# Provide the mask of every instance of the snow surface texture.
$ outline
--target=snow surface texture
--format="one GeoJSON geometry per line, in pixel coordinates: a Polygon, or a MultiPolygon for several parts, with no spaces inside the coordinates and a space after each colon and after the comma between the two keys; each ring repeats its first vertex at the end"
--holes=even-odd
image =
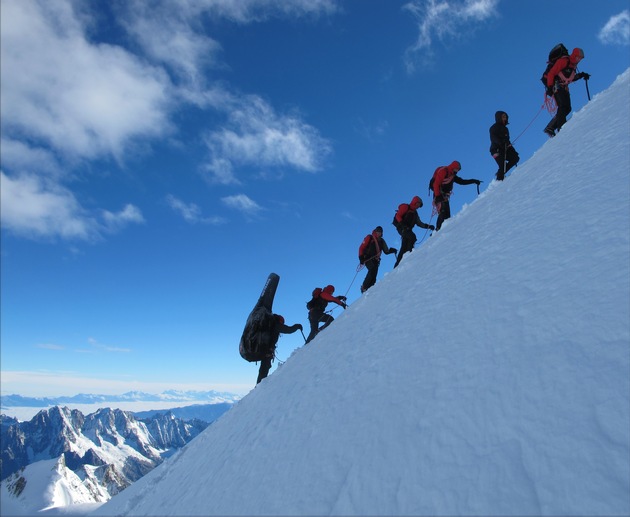
{"type": "Polygon", "coordinates": [[[556,138],[550,141],[502,183],[495,183],[357,301],[311,343],[295,351],[287,362],[179,453],[100,508],[95,514],[162,515],[403,515],[613,515],[630,513],[630,69],[570,120],[556,138]]]}

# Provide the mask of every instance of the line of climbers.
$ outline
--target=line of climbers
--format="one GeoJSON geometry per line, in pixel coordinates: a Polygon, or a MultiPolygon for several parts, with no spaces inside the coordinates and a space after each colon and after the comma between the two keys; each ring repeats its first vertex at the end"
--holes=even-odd
{"type": "MultiPolygon", "coordinates": [[[[437,167],[429,183],[429,190],[433,195],[433,212],[439,216],[435,225],[424,223],[417,212],[424,204],[420,196],[414,196],[410,203],[403,203],[399,205],[392,222],[401,238],[400,250],[388,246],[383,237],[383,228],[378,226],[364,238],[359,248],[359,262],[366,267],[367,273],[360,289],[363,294],[376,283],[381,258],[381,254],[398,254],[393,268],[397,267],[406,253],[413,250],[417,238],[413,230],[415,226],[432,231],[438,231],[445,220],[449,219],[451,215],[449,200],[455,183],[462,185],[476,184],[478,189],[481,181],[477,179],[463,179],[458,176],[461,166],[460,161],[453,161],[450,165],[437,167]]],[[[581,48],[574,48],[570,56],[564,44],[559,44],[550,51],[547,67],[541,79],[545,87],[546,96],[554,98],[557,106],[557,112],[543,131],[550,137],[554,137],[566,122],[566,117],[572,110],[568,84],[580,79],[587,81],[591,76],[585,72],[576,73],[578,63],[585,57],[581,48]]],[[[495,122],[489,130],[491,144],[490,153],[499,167],[495,175],[497,181],[503,181],[507,172],[518,163],[520,157],[512,145],[508,128],[509,115],[504,111],[496,111],[495,122]]],[[[335,286],[329,285],[324,288],[316,288],[312,294],[312,298],[307,304],[310,332],[304,343],[309,343],[320,331],[327,327],[334,321],[333,317],[325,312],[328,304],[332,302],[344,308],[347,308],[345,296],[333,296],[335,286]]],[[[274,314],[278,323],[278,330],[271,353],[261,364],[257,383],[267,376],[275,350],[275,345],[280,333],[293,333],[298,329],[303,330],[302,324],[296,324],[291,327],[284,326],[284,317],[274,314]]]]}
{"type": "MultiPolygon", "coordinates": [[[[400,204],[394,216],[393,223],[401,238],[400,250],[388,246],[383,237],[383,228],[378,226],[364,238],[359,248],[359,262],[367,268],[367,274],[361,286],[362,294],[375,284],[382,254],[398,254],[394,267],[398,266],[405,253],[412,251],[417,238],[413,230],[415,226],[432,231],[439,230],[444,220],[451,216],[449,201],[454,183],[465,185],[470,184],[480,185],[481,181],[476,179],[461,180],[457,175],[462,165],[456,160],[449,165],[436,168],[430,183],[433,194],[433,205],[438,214],[437,226],[425,223],[421,220],[417,210],[423,206],[422,198],[415,195],[409,204],[404,203],[400,204]]],[[[313,290],[311,299],[307,304],[310,332],[304,343],[307,344],[321,331],[330,325],[334,320],[333,316],[326,312],[327,305],[332,302],[346,309],[346,297],[342,295],[334,296],[335,287],[331,284],[323,288],[317,288],[313,290]]],[[[275,346],[280,335],[304,330],[302,325],[298,323],[290,327],[284,325],[284,318],[280,315],[274,314],[276,324],[272,332],[273,345],[265,358],[261,360],[257,384],[268,375],[275,352],[275,346]]]]}

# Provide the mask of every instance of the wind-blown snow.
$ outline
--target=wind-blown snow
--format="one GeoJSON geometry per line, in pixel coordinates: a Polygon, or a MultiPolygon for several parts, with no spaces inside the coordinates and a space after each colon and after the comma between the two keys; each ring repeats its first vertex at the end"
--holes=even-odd
{"type": "MultiPolygon", "coordinates": [[[[550,141],[502,183],[495,183],[357,301],[311,343],[297,350],[287,362],[183,450],[97,510],[98,514],[159,515],[341,515],[473,515],[609,515],[630,515],[630,69],[570,120],[556,138],[550,141]]],[[[252,286],[253,305],[259,286],[252,286]]]]}

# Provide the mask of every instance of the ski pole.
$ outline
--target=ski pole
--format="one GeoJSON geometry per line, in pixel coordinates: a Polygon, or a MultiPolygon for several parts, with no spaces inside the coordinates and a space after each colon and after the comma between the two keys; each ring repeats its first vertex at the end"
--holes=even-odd
{"type": "MultiPolygon", "coordinates": [[[[503,175],[505,178],[506,171],[507,153],[507,143],[505,143],[504,146],[503,165],[503,175]]],[[[478,189],[478,196],[479,194],[479,187],[478,189]]]]}

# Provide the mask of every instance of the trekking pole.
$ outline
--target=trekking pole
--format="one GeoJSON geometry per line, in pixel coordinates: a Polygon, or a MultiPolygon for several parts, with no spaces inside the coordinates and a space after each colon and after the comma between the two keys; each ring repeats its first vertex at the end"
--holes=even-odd
{"type": "Polygon", "coordinates": [[[302,335],[305,342],[306,344],[306,336],[305,336],[303,331],[301,328],[300,331],[302,335]]]}
{"type": "Polygon", "coordinates": [[[588,100],[590,101],[591,99],[588,83],[588,79],[585,78],[585,83],[587,95],[588,100]]]}

